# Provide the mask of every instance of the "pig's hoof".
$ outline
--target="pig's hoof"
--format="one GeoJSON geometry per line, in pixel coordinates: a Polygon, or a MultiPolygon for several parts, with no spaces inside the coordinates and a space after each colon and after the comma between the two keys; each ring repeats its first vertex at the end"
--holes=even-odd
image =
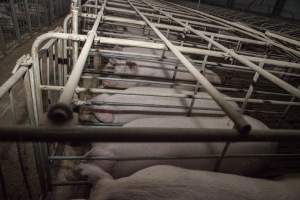
{"type": "Polygon", "coordinates": [[[51,106],[49,110],[47,115],[48,119],[50,119],[53,123],[60,124],[64,123],[72,119],[73,117],[73,109],[69,106],[65,104],[58,104],[51,106]]]}

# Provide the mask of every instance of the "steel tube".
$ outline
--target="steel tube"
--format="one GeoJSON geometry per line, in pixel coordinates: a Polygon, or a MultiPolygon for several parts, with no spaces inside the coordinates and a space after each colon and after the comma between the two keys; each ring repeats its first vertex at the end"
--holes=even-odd
{"type": "MultiPolygon", "coordinates": [[[[163,93],[159,93],[139,92],[130,92],[114,89],[109,89],[91,88],[87,88],[77,87],[76,90],[77,93],[83,93],[88,91],[89,92],[95,94],[113,94],[134,95],[151,96],[164,97],[185,98],[189,98],[202,99],[214,101],[212,98],[205,98],[198,95],[193,95],[193,93],[182,94],[178,93],[169,94],[163,93]]],[[[300,103],[298,102],[283,101],[275,100],[254,99],[253,99],[248,99],[248,103],[265,104],[263,103],[278,105],[300,106],[300,103]]],[[[52,86],[42,85],[39,87],[43,90],[59,91],[63,91],[65,87],[61,86],[52,86]]],[[[231,101],[238,102],[242,103],[245,99],[244,98],[226,97],[225,95],[224,99],[227,101],[231,101]]],[[[106,80],[110,78],[108,78],[98,78],[101,80],[106,80]]]]}
{"type": "MultiPolygon", "coordinates": [[[[285,51],[290,52],[299,56],[300,56],[300,52],[275,42],[269,38],[263,33],[255,30],[249,27],[247,27],[239,23],[231,22],[223,19],[219,17],[213,16],[209,14],[193,9],[183,6],[178,5],[170,2],[167,3],[176,6],[174,7],[179,7],[189,11],[194,12],[198,14],[203,17],[204,16],[210,20],[218,24],[223,25],[225,24],[231,26],[232,28],[233,29],[241,33],[257,39],[261,41],[263,41],[273,45],[285,51]]],[[[167,2],[164,0],[163,0],[163,2],[167,2]]]]}
{"type": "Polygon", "coordinates": [[[91,48],[95,38],[97,35],[96,31],[102,19],[107,0],[105,0],[99,12],[92,29],[88,34],[86,41],[83,47],[76,63],[74,66],[70,76],[65,86],[65,89],[61,95],[59,99],[57,104],[51,107],[48,112],[48,118],[53,121],[56,122],[62,123],[71,119],[73,115],[73,112],[71,107],[70,106],[76,87],[77,87],[83,70],[91,48]]]}
{"type": "Polygon", "coordinates": [[[137,9],[135,7],[131,2],[132,1],[128,0],[129,3],[132,7],[139,15],[151,28],[156,34],[166,45],[172,52],[189,71],[196,79],[202,86],[212,97],[216,102],[224,111],[234,122],[236,126],[240,133],[247,133],[250,131],[251,127],[241,114],[236,111],[233,106],[226,101],[223,97],[223,96],[205,77],[190,63],[174,45],[170,42],[168,40],[146,17],[137,9]]]}
{"type": "Polygon", "coordinates": [[[143,0],[142,0],[144,3],[150,6],[157,11],[158,11],[168,17],[182,26],[186,28],[199,36],[203,39],[212,44],[218,48],[231,56],[240,62],[244,64],[258,73],[278,86],[299,98],[300,98],[300,91],[296,88],[277,77],[248,60],[242,57],[236,53],[231,49],[229,49],[221,44],[204,35],[201,31],[197,30],[196,30],[190,26],[185,24],[179,20],[176,19],[169,14],[156,8],[143,0]]]}
{"type": "Polygon", "coordinates": [[[237,142],[248,142],[252,141],[261,142],[271,141],[290,142],[300,142],[300,134],[299,130],[252,130],[248,135],[241,135],[236,129],[197,129],[189,128],[185,129],[177,128],[140,128],[134,127],[130,128],[126,127],[99,127],[95,128],[79,127],[46,127],[40,126],[39,128],[23,127],[13,126],[15,127],[0,127],[0,141],[17,141],[64,142],[69,142],[73,141],[82,142],[222,142],[226,141],[237,142]]]}
{"type": "MultiPolygon", "coordinates": [[[[79,24],[79,10],[80,4],[79,6],[78,0],[73,0],[72,5],[72,33],[74,34],[78,34],[79,24]]],[[[78,47],[79,43],[76,41],[74,41],[73,46],[73,63],[76,63],[78,58],[78,47]]]]}
{"type": "Polygon", "coordinates": [[[27,67],[21,67],[4,83],[0,88],[0,99],[8,92],[12,89],[12,88],[18,81],[22,79],[23,75],[24,76],[28,69],[27,67]]]}
{"type": "Polygon", "coordinates": [[[269,31],[266,31],[265,33],[266,35],[276,39],[283,40],[281,41],[287,42],[293,45],[295,45],[299,47],[300,47],[300,41],[289,38],[273,33],[269,31]]]}

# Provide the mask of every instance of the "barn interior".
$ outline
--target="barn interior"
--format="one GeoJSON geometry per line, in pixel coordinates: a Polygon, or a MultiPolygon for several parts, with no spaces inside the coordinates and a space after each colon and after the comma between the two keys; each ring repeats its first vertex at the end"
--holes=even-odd
{"type": "Polygon", "coordinates": [[[278,199],[299,199],[300,141],[300,2],[296,0],[145,0],[1,0],[0,6],[0,199],[7,200],[29,199],[60,200],[118,200],[137,199],[141,200],[248,199],[266,199],[274,196],[278,199]],[[169,190],[172,177],[183,185],[176,185],[177,191],[169,190]],[[214,189],[203,195],[203,187],[211,181],[214,189]],[[155,169],[151,178],[157,185],[150,185],[147,169],[155,169]],[[186,177],[188,173],[200,175],[192,176],[193,183],[186,177]],[[136,188],[129,184],[130,180],[140,187],[136,188]],[[116,183],[102,182],[108,178],[116,183]],[[163,189],[151,191],[154,186],[163,189]],[[178,175],[171,174],[173,169],[178,175]],[[255,182],[256,188],[250,187],[255,182]]]}

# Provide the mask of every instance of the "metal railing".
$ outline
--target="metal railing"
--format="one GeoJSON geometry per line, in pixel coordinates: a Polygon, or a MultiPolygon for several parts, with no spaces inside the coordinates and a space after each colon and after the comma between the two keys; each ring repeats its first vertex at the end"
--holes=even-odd
{"type": "Polygon", "coordinates": [[[30,38],[32,34],[37,32],[51,25],[54,20],[64,16],[68,12],[70,4],[70,0],[47,0],[43,1],[33,0],[1,0],[0,5],[0,56],[3,56],[8,53],[8,51],[12,49],[19,44],[24,40],[30,38]]]}
{"type": "MultiPolygon", "coordinates": [[[[263,33],[202,12],[193,12],[183,7],[174,6],[164,1],[150,1],[118,0],[108,1],[88,0],[83,5],[73,0],[71,14],[64,19],[64,33],[56,31],[41,35],[35,41],[32,48],[30,67],[19,66],[15,73],[0,89],[0,97],[11,90],[14,84],[24,76],[29,78],[27,99],[30,112],[31,127],[0,127],[0,141],[35,141],[35,155],[43,197],[55,187],[81,183],[80,182],[70,183],[54,179],[55,172],[54,167],[60,160],[87,160],[96,159],[100,160],[119,159],[103,157],[87,158],[81,155],[66,156],[58,149],[66,143],[77,142],[87,143],[96,141],[103,142],[223,142],[227,144],[221,155],[199,155],[197,159],[219,158],[217,159],[246,157],[281,159],[299,159],[299,154],[283,154],[243,155],[239,154],[229,155],[226,151],[231,142],[300,142],[300,126],[290,127],[289,120],[300,121],[300,117],[297,113],[300,109],[300,92],[298,88],[300,75],[299,50],[286,39],[275,40],[263,33]],[[180,114],[187,117],[201,108],[194,105],[198,101],[211,101],[220,106],[216,109],[235,123],[234,129],[212,129],[132,128],[119,127],[124,124],[107,124],[99,123],[97,127],[86,127],[77,120],[78,109],[89,107],[94,113],[98,111],[92,107],[105,105],[153,108],[178,108],[186,110],[180,114]],[[166,70],[160,65],[170,65],[169,71],[172,72],[172,77],[154,77],[150,75],[126,74],[114,72],[109,69],[96,70],[93,62],[97,56],[104,57],[110,61],[115,59],[122,63],[128,60],[151,63],[151,65],[144,64],[144,68],[166,70]],[[168,98],[185,100],[190,103],[184,106],[162,105],[142,102],[104,101],[90,101],[90,96],[101,94],[168,98]],[[133,92],[116,88],[106,88],[101,82],[107,80],[115,82],[138,83],[168,88],[183,88],[189,90],[185,93],[133,92]],[[244,118],[244,114],[257,118],[270,126],[270,130],[251,130],[244,118]],[[211,70],[221,77],[222,83],[212,83],[208,81],[207,70],[211,70]],[[122,49],[127,47],[151,50],[156,53],[130,52],[122,49]],[[195,80],[182,80],[177,77],[179,72],[191,73],[195,80]],[[86,87],[84,80],[94,80],[101,81],[94,87],[86,87]],[[203,97],[199,92],[204,90],[210,95],[203,97]],[[130,33],[126,28],[135,30],[130,33]]],[[[123,158],[121,159],[134,160],[153,159],[155,158],[123,158]]],[[[170,157],[154,159],[179,159],[170,157]]],[[[180,159],[190,159],[188,155],[180,159]]]]}

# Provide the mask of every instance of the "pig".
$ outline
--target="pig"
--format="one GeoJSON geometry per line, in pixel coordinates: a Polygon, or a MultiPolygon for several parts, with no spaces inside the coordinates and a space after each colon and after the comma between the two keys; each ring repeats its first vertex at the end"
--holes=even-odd
{"type": "MultiPolygon", "coordinates": [[[[132,58],[124,61],[117,61],[116,59],[112,59],[109,66],[112,68],[114,73],[122,75],[132,75],[160,78],[164,78],[172,80],[173,78],[177,80],[188,81],[196,81],[192,74],[187,71],[184,67],[179,67],[175,76],[173,71],[175,67],[174,64],[165,64],[148,61],[134,60],[136,59],[132,58]]],[[[138,82],[118,81],[112,80],[104,80],[102,84],[106,87],[112,88],[125,89],[130,87],[141,86],[149,86],[156,85],[152,83],[138,82]]],[[[163,54],[161,50],[156,50],[143,48],[132,47],[120,48],[119,49],[125,52],[138,53],[144,54],[159,55],[163,54]]],[[[204,74],[208,80],[214,84],[221,84],[221,78],[217,74],[210,70],[206,69],[204,74]]],[[[166,51],[165,54],[166,57],[170,57],[171,52],[166,51]]]]}
{"type": "MultiPolygon", "coordinates": [[[[90,107],[93,113],[93,116],[88,116],[84,114],[81,114],[81,121],[94,121],[109,124],[124,124],[136,119],[148,117],[159,116],[186,115],[188,112],[192,99],[190,98],[182,99],[184,98],[164,97],[150,96],[117,94],[111,95],[105,94],[101,94],[87,101],[90,103],[100,102],[104,105],[94,105],[90,107]],[[115,105],[105,105],[105,103],[110,103],[143,104],[147,106],[135,106],[129,105],[125,106],[115,105]],[[170,108],[170,106],[185,106],[182,108],[177,107],[175,108],[170,108]],[[152,107],[149,105],[157,105],[161,107],[152,107]]],[[[198,95],[205,99],[196,99],[193,107],[192,116],[201,115],[224,116],[225,114],[221,109],[211,98],[206,92],[198,92],[198,95]]],[[[193,94],[192,92],[175,88],[166,88],[144,87],[132,87],[123,91],[132,93],[145,92],[148,94],[193,94]]],[[[237,104],[233,102],[229,103],[238,110],[237,104]]]]}
{"type": "MultiPolygon", "coordinates": [[[[109,157],[117,159],[105,160],[94,160],[93,163],[102,168],[116,178],[128,176],[137,171],[153,165],[166,164],[192,169],[210,170],[214,170],[217,162],[217,157],[196,159],[197,156],[214,155],[219,155],[222,151],[225,145],[224,143],[202,143],[196,142],[194,143],[94,143],[92,149],[86,153],[86,157],[109,157]],[[139,158],[136,160],[132,159],[128,160],[121,159],[128,158],[139,158]],[[183,160],[179,157],[190,157],[183,160]]],[[[169,117],[167,118],[154,118],[138,119],[124,125],[124,127],[155,127],[166,128],[170,127],[175,128],[209,128],[232,129],[234,124],[228,117],[169,117]]],[[[267,168],[268,163],[268,159],[252,158],[225,158],[218,169],[222,172],[231,173],[249,176],[255,176],[267,168]]],[[[262,154],[275,153],[277,148],[277,143],[267,142],[259,143],[247,142],[241,143],[231,143],[226,154],[234,155],[257,154],[262,154]]],[[[266,130],[269,128],[261,122],[246,115],[245,118],[254,129],[266,130]]]]}
{"type": "Polygon", "coordinates": [[[283,177],[278,180],[271,180],[246,177],[235,175],[195,170],[190,170],[172,166],[164,165],[160,165],[151,167],[141,170],[130,176],[118,179],[115,179],[99,167],[89,164],[82,164],[78,166],[78,171],[92,183],[92,187],[90,193],[89,200],[178,200],[264,200],[268,199],[285,200],[298,200],[300,197],[300,192],[299,188],[300,180],[298,174],[290,174],[283,177]]]}

